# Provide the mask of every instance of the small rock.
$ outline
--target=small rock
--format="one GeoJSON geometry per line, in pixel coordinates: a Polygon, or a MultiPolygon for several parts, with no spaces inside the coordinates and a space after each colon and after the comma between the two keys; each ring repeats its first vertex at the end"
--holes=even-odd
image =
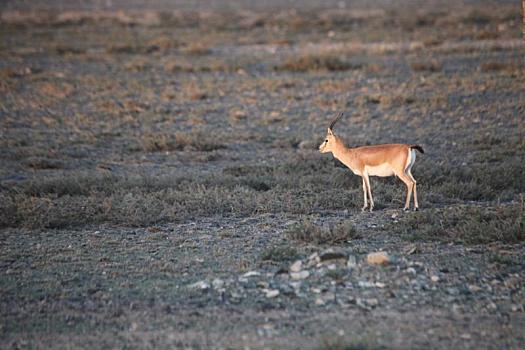
{"type": "Polygon", "coordinates": [[[358,286],[362,288],[371,288],[375,286],[375,284],[371,282],[365,281],[358,281],[358,286]]]}
{"type": "Polygon", "coordinates": [[[260,272],[256,271],[249,271],[242,275],[243,278],[246,278],[256,276],[260,276],[260,272]]]}
{"type": "Polygon", "coordinates": [[[450,287],[446,289],[446,292],[450,295],[459,295],[459,289],[454,287],[450,287]]]}
{"type": "Polygon", "coordinates": [[[299,141],[298,148],[301,149],[311,149],[312,147],[312,141],[308,140],[304,140],[300,142],[299,141]]]}
{"type": "Polygon", "coordinates": [[[380,304],[379,303],[379,302],[377,298],[368,298],[370,299],[366,299],[365,302],[368,306],[374,307],[380,304]]]}
{"type": "Polygon", "coordinates": [[[279,288],[282,294],[283,293],[285,295],[295,295],[297,294],[297,290],[292,287],[293,286],[286,284],[284,284],[279,287],[279,288]]]}
{"type": "Polygon", "coordinates": [[[365,299],[357,298],[356,301],[356,305],[364,309],[369,311],[374,307],[378,306],[379,304],[379,302],[377,298],[373,298],[365,299]]]}
{"type": "Polygon", "coordinates": [[[199,281],[189,285],[188,288],[193,289],[202,290],[206,290],[210,288],[210,284],[206,281],[202,280],[204,281],[199,281]]]}
{"type": "Polygon", "coordinates": [[[373,253],[369,253],[367,256],[367,261],[369,264],[376,265],[387,265],[391,262],[391,258],[389,256],[386,252],[375,252],[373,253]]]}
{"type": "Polygon", "coordinates": [[[337,265],[335,264],[331,264],[327,266],[327,269],[330,270],[335,270],[337,269],[337,265]]]}
{"type": "Polygon", "coordinates": [[[301,260],[297,260],[297,261],[293,263],[290,267],[290,271],[293,272],[298,272],[302,270],[302,262],[301,260]]]}
{"type": "Polygon", "coordinates": [[[416,270],[412,267],[410,267],[405,270],[406,272],[406,273],[410,274],[415,275],[417,274],[416,270]]]}
{"type": "Polygon", "coordinates": [[[324,251],[319,254],[320,261],[324,261],[342,259],[347,259],[347,253],[341,250],[335,250],[330,248],[324,251]]]}
{"type": "Polygon", "coordinates": [[[405,254],[408,255],[414,254],[417,250],[417,246],[413,245],[406,247],[405,250],[405,254]]]}
{"type": "Polygon", "coordinates": [[[325,305],[325,301],[321,298],[316,298],[315,303],[316,305],[320,306],[325,305]]]}
{"type": "Polygon", "coordinates": [[[292,272],[290,273],[290,277],[295,280],[300,280],[308,278],[310,275],[309,271],[307,270],[302,270],[304,271],[296,272],[292,272]]]}
{"type": "Polygon", "coordinates": [[[376,287],[381,288],[385,288],[386,284],[381,282],[376,282],[375,285],[376,287]]]}
{"type": "Polygon", "coordinates": [[[274,334],[275,332],[275,326],[271,324],[264,324],[256,330],[259,336],[270,336],[274,334]]]}
{"type": "Polygon", "coordinates": [[[272,298],[276,297],[280,294],[279,290],[273,289],[275,290],[266,290],[266,295],[265,293],[266,298],[272,298]]]}
{"type": "Polygon", "coordinates": [[[482,289],[482,288],[476,285],[468,285],[468,289],[471,293],[475,293],[481,291],[482,289]]]}
{"type": "Polygon", "coordinates": [[[439,276],[435,275],[432,275],[430,279],[431,279],[432,282],[436,283],[440,281],[440,280],[439,276]]]}
{"type": "Polygon", "coordinates": [[[347,263],[347,267],[349,268],[353,268],[357,267],[357,260],[355,256],[353,255],[349,255],[347,263]]]}
{"type": "Polygon", "coordinates": [[[218,278],[217,278],[212,281],[212,285],[214,289],[219,289],[223,287],[225,283],[224,281],[218,278]]]}
{"type": "Polygon", "coordinates": [[[307,266],[309,267],[316,266],[320,261],[319,254],[316,252],[312,254],[308,257],[308,262],[307,266]]]}
{"type": "Polygon", "coordinates": [[[301,286],[302,283],[300,281],[296,281],[294,282],[290,282],[289,285],[295,290],[299,290],[301,286]]]}
{"type": "Polygon", "coordinates": [[[265,281],[258,281],[257,284],[258,287],[263,288],[267,288],[269,287],[269,283],[265,281]]]}
{"type": "Polygon", "coordinates": [[[511,289],[515,289],[520,286],[521,282],[521,279],[516,277],[511,277],[507,279],[504,282],[505,287],[511,289]]]}

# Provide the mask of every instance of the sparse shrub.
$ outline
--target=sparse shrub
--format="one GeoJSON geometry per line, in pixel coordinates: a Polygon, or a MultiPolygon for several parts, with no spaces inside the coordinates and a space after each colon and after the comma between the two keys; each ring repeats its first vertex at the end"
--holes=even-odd
{"type": "Polygon", "coordinates": [[[331,270],[327,271],[326,276],[332,279],[337,282],[342,282],[348,273],[348,270],[346,269],[333,269],[335,270],[331,270]]]}
{"type": "Polygon", "coordinates": [[[154,38],[148,42],[146,46],[147,48],[147,52],[157,52],[155,51],[165,52],[176,46],[176,45],[175,41],[168,37],[163,35],[158,37],[154,38]]]}
{"type": "Polygon", "coordinates": [[[239,109],[235,108],[229,111],[229,121],[233,124],[238,123],[245,120],[247,118],[248,114],[246,111],[239,109]]]}
{"type": "Polygon", "coordinates": [[[189,44],[182,49],[182,52],[188,55],[198,56],[207,55],[211,53],[211,48],[207,45],[203,43],[198,42],[194,42],[189,44]]]}
{"type": "Polygon", "coordinates": [[[60,160],[47,158],[45,157],[31,157],[24,160],[23,164],[31,168],[36,169],[60,169],[64,167],[64,163],[60,160]]]}
{"type": "Polygon", "coordinates": [[[54,47],[54,51],[59,55],[71,55],[82,54],[86,53],[86,50],[82,48],[70,46],[68,46],[59,45],[54,47]]]}
{"type": "Polygon", "coordinates": [[[468,24],[481,25],[485,25],[491,22],[491,16],[489,12],[480,10],[479,9],[475,9],[470,11],[463,17],[463,23],[468,24]]]}
{"type": "Polygon", "coordinates": [[[432,61],[427,61],[415,62],[411,63],[411,69],[417,72],[423,71],[426,72],[437,72],[441,71],[443,67],[442,63],[434,60],[430,60],[432,61]]]}
{"type": "Polygon", "coordinates": [[[489,61],[491,62],[486,62],[482,63],[480,68],[482,72],[507,71],[511,71],[517,69],[518,69],[522,66],[507,62],[503,62],[489,61]]]}
{"type": "Polygon", "coordinates": [[[109,45],[106,49],[107,52],[111,54],[123,54],[121,53],[131,54],[140,52],[140,49],[135,45],[124,43],[118,43],[120,44],[115,44],[109,45]]]}
{"type": "Polygon", "coordinates": [[[401,219],[398,224],[393,224],[391,228],[396,231],[406,235],[411,239],[435,240],[471,244],[484,244],[493,242],[506,243],[517,243],[525,241],[525,208],[524,203],[501,206],[494,208],[468,207],[453,208],[442,210],[430,210],[417,213],[412,213],[401,219]]]}
{"type": "Polygon", "coordinates": [[[291,261],[299,258],[299,254],[295,248],[288,246],[280,246],[282,247],[276,246],[278,247],[271,247],[265,250],[261,255],[261,260],[264,261],[280,262],[291,261]]]}
{"type": "Polygon", "coordinates": [[[38,92],[44,96],[56,99],[63,99],[69,97],[74,93],[75,89],[71,84],[65,83],[59,83],[45,82],[38,85],[38,92]]]}
{"type": "Polygon", "coordinates": [[[184,95],[190,100],[196,101],[200,100],[204,100],[208,98],[208,93],[203,89],[199,87],[192,83],[183,86],[182,90],[184,95]]]}
{"type": "Polygon", "coordinates": [[[125,63],[124,66],[125,69],[134,72],[138,72],[143,71],[151,67],[150,66],[149,61],[144,58],[136,58],[132,60],[125,63]]]}
{"type": "Polygon", "coordinates": [[[373,337],[367,336],[358,336],[348,339],[346,339],[338,335],[334,334],[326,334],[320,337],[320,342],[317,349],[324,350],[361,350],[376,349],[380,348],[372,341],[373,337]]]}
{"type": "Polygon", "coordinates": [[[311,220],[305,219],[300,223],[291,227],[285,231],[285,235],[290,239],[300,242],[318,244],[340,244],[345,243],[350,240],[358,238],[358,234],[352,222],[348,221],[343,221],[335,225],[333,225],[327,228],[316,225],[311,220]]]}
{"type": "Polygon", "coordinates": [[[159,131],[159,133],[145,133],[140,140],[141,148],[145,151],[149,152],[170,151],[194,151],[209,152],[227,147],[211,135],[199,132],[186,133],[180,132],[175,132],[173,136],[159,131]]]}
{"type": "Polygon", "coordinates": [[[186,72],[194,72],[195,68],[191,65],[185,62],[180,61],[176,59],[171,59],[173,60],[170,60],[164,64],[164,70],[169,73],[186,72]]]}
{"type": "Polygon", "coordinates": [[[326,55],[305,55],[297,57],[293,57],[289,58],[279,65],[275,66],[275,70],[284,71],[304,72],[311,71],[319,71],[323,70],[328,71],[343,71],[355,69],[360,69],[361,65],[352,64],[342,60],[338,56],[324,54],[326,55]]]}

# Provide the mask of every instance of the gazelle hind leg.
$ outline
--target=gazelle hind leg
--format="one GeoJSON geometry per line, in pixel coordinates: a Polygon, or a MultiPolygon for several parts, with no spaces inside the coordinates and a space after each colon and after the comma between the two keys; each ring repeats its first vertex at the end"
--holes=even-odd
{"type": "Polygon", "coordinates": [[[401,174],[397,174],[398,177],[404,182],[407,187],[407,193],[406,200],[404,208],[405,211],[409,209],[412,192],[414,186],[414,182],[412,180],[407,174],[403,173],[401,174]]]}
{"type": "Polygon", "coordinates": [[[411,169],[409,168],[406,173],[409,176],[413,183],[413,187],[414,203],[414,209],[416,212],[419,208],[417,194],[417,181],[416,181],[411,173],[411,169]]]}
{"type": "Polygon", "coordinates": [[[364,174],[363,177],[364,180],[367,188],[369,200],[370,200],[370,212],[372,212],[374,207],[374,203],[371,190],[369,177],[368,174],[364,174]]]}
{"type": "Polygon", "coordinates": [[[368,206],[367,195],[367,187],[363,176],[362,178],[362,182],[364,198],[364,204],[362,208],[362,211],[365,211],[368,206]]]}

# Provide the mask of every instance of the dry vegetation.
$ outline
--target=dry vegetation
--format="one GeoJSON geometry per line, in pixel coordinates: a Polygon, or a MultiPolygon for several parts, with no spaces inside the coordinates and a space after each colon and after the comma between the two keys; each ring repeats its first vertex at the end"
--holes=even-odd
{"type": "Polygon", "coordinates": [[[0,25],[0,264],[3,272],[0,282],[0,347],[79,347],[208,348],[212,347],[299,348],[461,348],[494,347],[517,348],[525,339],[515,331],[525,324],[523,259],[525,235],[525,132],[523,120],[525,72],[519,13],[515,4],[478,1],[466,6],[376,7],[349,5],[345,8],[307,4],[301,9],[281,4],[276,8],[205,11],[199,8],[129,11],[2,11],[0,25]],[[417,181],[421,212],[401,214],[405,192],[397,179],[372,178],[377,212],[361,214],[362,194],[360,179],[317,149],[332,113],[344,109],[348,116],[335,130],[351,146],[391,142],[419,143],[426,149],[412,170],[417,181]],[[322,265],[305,280],[286,280],[288,265],[331,247],[356,256],[356,266],[322,265]],[[395,265],[380,268],[360,263],[369,251],[387,250],[397,258],[395,265]],[[203,279],[212,283],[206,288],[185,288],[203,279]]]}

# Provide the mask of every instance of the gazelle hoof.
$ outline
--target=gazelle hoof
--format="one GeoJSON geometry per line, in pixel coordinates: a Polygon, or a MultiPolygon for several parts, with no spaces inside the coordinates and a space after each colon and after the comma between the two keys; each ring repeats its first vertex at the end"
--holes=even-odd
{"type": "Polygon", "coordinates": [[[410,208],[406,207],[404,208],[403,209],[404,213],[405,212],[409,211],[409,209],[410,208]]]}
{"type": "Polygon", "coordinates": [[[361,212],[365,212],[366,211],[368,207],[366,206],[365,206],[361,208],[361,212]]]}
{"type": "Polygon", "coordinates": [[[417,211],[419,211],[419,209],[420,208],[416,207],[412,210],[417,211]]]}

